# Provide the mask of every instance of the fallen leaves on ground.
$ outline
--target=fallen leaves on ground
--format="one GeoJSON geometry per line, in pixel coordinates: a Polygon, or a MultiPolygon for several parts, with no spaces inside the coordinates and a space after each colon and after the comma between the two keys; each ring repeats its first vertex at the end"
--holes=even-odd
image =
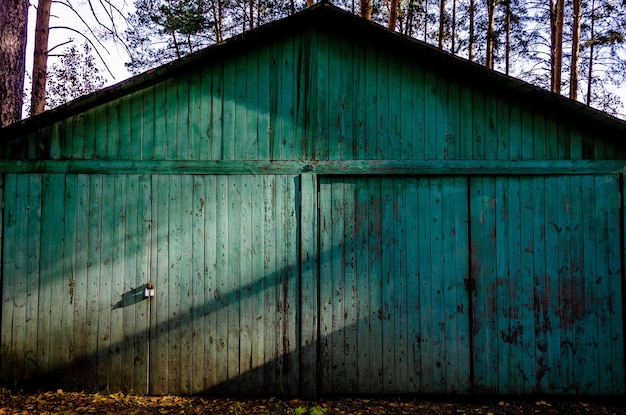
{"type": "Polygon", "coordinates": [[[181,396],[148,396],[126,395],[122,393],[104,394],[93,394],[78,392],[66,392],[61,390],[29,394],[0,387],[0,414],[116,414],[120,415],[143,414],[212,414],[235,415],[253,414],[258,415],[372,415],[392,414],[465,415],[512,415],[531,414],[550,415],[555,414],[626,415],[626,407],[618,399],[581,401],[565,399],[518,399],[502,400],[483,397],[477,398],[422,399],[418,397],[384,398],[343,398],[310,400],[270,398],[262,399],[245,399],[217,398],[198,396],[185,397],[181,396]]]}

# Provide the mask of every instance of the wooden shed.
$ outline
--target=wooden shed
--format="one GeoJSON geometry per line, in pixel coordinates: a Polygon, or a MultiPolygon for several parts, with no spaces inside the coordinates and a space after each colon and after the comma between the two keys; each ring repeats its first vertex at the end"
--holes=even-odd
{"type": "Polygon", "coordinates": [[[0,130],[2,285],[0,371],[2,383],[71,389],[162,394],[294,395],[436,393],[485,394],[623,395],[625,391],[624,298],[624,174],[626,166],[626,123],[580,104],[458,58],[354,16],[324,3],[55,109],[0,130]],[[147,282],[154,283],[155,297],[144,297],[147,282]]]}

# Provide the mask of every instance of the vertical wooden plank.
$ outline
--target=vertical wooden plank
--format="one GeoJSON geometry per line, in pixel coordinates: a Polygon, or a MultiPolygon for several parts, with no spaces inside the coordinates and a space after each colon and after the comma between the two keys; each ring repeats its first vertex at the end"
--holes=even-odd
{"type": "Polygon", "coordinates": [[[203,176],[189,176],[192,194],[190,210],[191,222],[191,227],[187,238],[190,238],[191,262],[189,271],[191,276],[188,293],[183,292],[183,300],[188,295],[187,304],[189,315],[187,333],[191,338],[186,352],[189,353],[190,366],[187,373],[182,372],[190,381],[189,393],[196,394],[205,391],[205,345],[210,335],[210,330],[205,330],[205,311],[206,303],[211,300],[206,296],[205,286],[208,282],[206,280],[208,276],[206,270],[208,266],[205,251],[209,236],[205,234],[206,206],[206,184],[203,176]]]}
{"type": "Polygon", "coordinates": [[[343,349],[345,342],[345,330],[344,313],[345,291],[344,258],[343,260],[345,244],[344,234],[345,214],[343,203],[344,195],[344,183],[339,181],[332,184],[331,196],[332,200],[331,209],[331,244],[326,248],[330,250],[330,275],[332,275],[331,296],[331,312],[332,330],[329,335],[333,341],[331,347],[333,371],[333,392],[342,392],[346,390],[346,377],[351,375],[346,365],[343,349]]]}
{"type": "Polygon", "coordinates": [[[185,75],[179,74],[176,83],[176,89],[177,91],[175,105],[176,117],[176,127],[175,131],[176,137],[176,146],[175,151],[176,159],[181,160],[190,160],[190,154],[191,141],[190,132],[191,127],[190,94],[190,83],[191,74],[187,73],[185,75]]]}
{"type": "Polygon", "coordinates": [[[369,296],[368,300],[370,308],[369,315],[369,359],[370,370],[367,375],[369,376],[369,389],[371,393],[382,392],[383,388],[383,373],[386,363],[381,358],[384,352],[383,325],[383,308],[382,295],[383,273],[382,257],[383,243],[382,235],[383,229],[382,224],[383,188],[381,179],[375,178],[369,180],[368,186],[370,192],[368,209],[370,213],[370,230],[371,238],[369,242],[368,269],[369,296]]]}
{"type": "Polygon", "coordinates": [[[103,175],[102,178],[100,202],[101,226],[101,236],[99,272],[97,276],[99,280],[98,302],[97,306],[98,318],[97,334],[98,338],[98,356],[96,370],[100,390],[107,392],[115,390],[115,383],[111,378],[111,360],[113,348],[111,318],[111,302],[113,287],[113,257],[115,220],[114,211],[115,189],[114,184],[115,176],[103,175]]]}
{"type": "Polygon", "coordinates": [[[157,141],[157,137],[162,133],[157,130],[161,127],[156,125],[157,98],[155,93],[156,87],[151,85],[142,90],[142,106],[141,111],[133,105],[132,110],[132,125],[133,131],[141,130],[141,160],[151,160],[155,158],[155,145],[157,141]]]}
{"type": "Polygon", "coordinates": [[[340,123],[340,140],[339,157],[342,159],[352,159],[354,150],[355,125],[356,127],[355,115],[353,106],[355,101],[354,96],[354,85],[355,87],[354,74],[355,70],[353,66],[354,59],[353,50],[353,41],[349,39],[341,38],[340,75],[341,79],[339,97],[338,101],[340,105],[340,117],[338,117],[338,123],[340,123]]]}
{"type": "MultiPolygon", "coordinates": [[[[42,215],[42,175],[30,174],[28,186],[28,239],[26,248],[28,255],[25,286],[27,295],[26,308],[26,328],[24,344],[24,373],[34,375],[37,370],[38,323],[39,317],[38,311],[41,270],[40,261],[42,245],[41,235],[42,215]]],[[[10,192],[8,187],[5,192],[10,192]]]]}
{"type": "Polygon", "coordinates": [[[558,141],[558,126],[554,117],[546,117],[545,124],[545,137],[546,155],[547,159],[553,160],[558,159],[559,154],[558,141]]]}
{"type": "Polygon", "coordinates": [[[242,393],[251,394],[257,389],[251,384],[253,347],[252,340],[253,319],[252,310],[253,283],[252,276],[253,235],[252,212],[252,176],[241,176],[239,204],[240,208],[239,243],[240,249],[239,264],[240,286],[239,319],[240,323],[239,336],[239,366],[240,378],[238,382],[242,393]]]}
{"type": "Polygon", "coordinates": [[[394,285],[396,281],[395,255],[397,247],[394,240],[394,219],[395,207],[393,179],[387,178],[381,180],[381,192],[382,250],[381,256],[382,274],[381,296],[382,302],[382,359],[383,364],[382,381],[382,393],[391,393],[395,388],[395,378],[396,368],[395,353],[396,339],[394,331],[395,320],[394,309],[394,285]]]}
{"type": "Polygon", "coordinates": [[[204,340],[205,349],[204,356],[204,382],[206,391],[217,385],[217,370],[218,324],[222,322],[217,320],[218,310],[218,303],[220,296],[217,284],[217,256],[219,239],[217,237],[217,214],[216,210],[218,205],[217,178],[213,176],[203,176],[202,180],[205,190],[203,197],[205,215],[204,220],[204,255],[205,261],[204,265],[206,275],[204,283],[205,312],[204,323],[204,340]]]}
{"type": "Polygon", "coordinates": [[[461,152],[461,144],[459,140],[461,135],[460,122],[461,124],[461,85],[454,79],[445,78],[441,77],[441,80],[447,80],[447,96],[446,103],[447,105],[445,109],[447,116],[447,121],[445,125],[445,146],[443,149],[443,159],[449,159],[456,160],[460,158],[461,152]]]}
{"type": "Polygon", "coordinates": [[[422,231],[418,227],[419,219],[418,195],[419,181],[425,179],[414,179],[406,189],[405,215],[406,239],[405,243],[407,276],[406,294],[407,298],[407,328],[408,354],[407,358],[408,376],[407,389],[413,391],[422,391],[420,358],[421,352],[420,335],[421,331],[420,322],[420,306],[421,296],[419,266],[419,253],[424,242],[418,237],[422,231]]]}
{"type": "Polygon", "coordinates": [[[110,262],[111,266],[111,284],[109,304],[111,309],[110,320],[110,387],[112,391],[119,391],[125,389],[123,379],[127,371],[123,364],[123,359],[128,347],[132,350],[132,346],[126,344],[125,322],[134,320],[134,315],[126,316],[132,312],[125,307],[115,309],[115,305],[130,288],[125,285],[125,263],[127,259],[125,255],[125,250],[127,230],[127,212],[125,208],[127,202],[126,198],[127,190],[127,176],[123,175],[113,175],[112,193],[106,203],[112,205],[111,227],[106,230],[111,234],[110,262]]]}
{"type": "Polygon", "coordinates": [[[487,116],[485,108],[486,107],[484,90],[472,87],[472,140],[472,159],[477,160],[485,160],[487,155],[486,142],[486,130],[487,116]]]}
{"type": "Polygon", "coordinates": [[[107,147],[106,150],[106,158],[114,160],[119,159],[121,145],[119,125],[119,102],[110,102],[106,104],[106,119],[100,120],[100,122],[106,123],[106,129],[107,133],[106,142],[107,147]]]}
{"type": "Polygon", "coordinates": [[[164,108],[163,118],[160,118],[164,124],[164,151],[165,149],[164,159],[171,160],[176,160],[178,157],[177,151],[180,141],[184,138],[178,136],[178,125],[184,121],[179,119],[178,109],[179,95],[178,84],[183,81],[177,77],[171,77],[164,81],[165,87],[165,101],[163,102],[164,108]]]}
{"type": "Polygon", "coordinates": [[[473,90],[470,85],[465,84],[461,86],[459,107],[460,115],[460,133],[458,141],[459,141],[459,158],[463,160],[469,160],[473,159],[473,152],[474,132],[473,122],[474,124],[473,90]]]}
{"type": "Polygon", "coordinates": [[[277,158],[287,160],[297,159],[302,156],[295,153],[295,143],[296,139],[295,134],[295,98],[296,84],[294,75],[295,73],[295,42],[292,35],[281,40],[280,44],[281,46],[279,54],[281,60],[278,70],[280,75],[279,82],[279,119],[280,121],[278,139],[275,149],[280,149],[280,151],[275,153],[277,158]]]}
{"type": "MultiPolygon", "coordinates": [[[[318,180],[317,176],[312,174],[300,175],[301,190],[300,194],[301,200],[300,221],[299,225],[301,242],[300,249],[301,274],[300,295],[300,356],[300,394],[305,398],[316,396],[318,392],[317,384],[318,372],[318,344],[319,340],[318,329],[319,318],[318,299],[319,292],[318,249],[318,180]]],[[[360,350],[362,342],[359,336],[358,344],[360,350]]],[[[361,299],[363,294],[359,289],[361,299]]],[[[357,275],[363,275],[357,271],[357,275]]]]}
{"type": "Polygon", "coordinates": [[[196,356],[193,347],[194,339],[197,335],[194,329],[194,306],[193,297],[195,293],[196,276],[194,272],[194,263],[203,259],[201,256],[198,260],[194,257],[193,242],[193,221],[194,207],[193,176],[184,174],[181,179],[180,206],[180,227],[179,258],[179,282],[178,289],[180,294],[179,305],[181,322],[180,335],[180,379],[179,393],[187,395],[192,393],[193,385],[193,369],[196,356]]]}
{"type": "Polygon", "coordinates": [[[140,334],[145,328],[136,326],[136,314],[140,309],[134,302],[143,299],[143,292],[137,294],[137,266],[139,246],[138,217],[139,208],[138,203],[140,192],[137,175],[121,175],[116,177],[115,216],[117,220],[116,233],[116,247],[114,267],[114,277],[116,281],[112,294],[112,326],[118,337],[115,353],[119,355],[118,359],[120,368],[119,382],[120,390],[124,392],[144,393],[146,389],[137,391],[133,383],[135,375],[135,335],[140,334]]]}
{"type": "Polygon", "coordinates": [[[470,203],[471,269],[471,278],[476,286],[472,305],[473,349],[472,362],[474,366],[474,387],[476,392],[493,392],[497,383],[493,376],[493,366],[497,360],[497,355],[489,355],[488,342],[495,339],[484,338],[494,329],[495,308],[494,299],[492,299],[491,308],[487,300],[493,293],[487,291],[489,285],[493,287],[491,267],[495,264],[493,246],[489,242],[490,231],[495,231],[491,222],[494,217],[491,203],[493,196],[489,182],[492,178],[476,177],[470,177],[470,184],[471,199],[470,203]]]}
{"type": "Polygon", "coordinates": [[[240,258],[242,251],[240,235],[241,221],[241,176],[230,176],[228,180],[228,222],[227,227],[228,233],[226,246],[228,250],[227,255],[228,272],[225,286],[228,300],[227,352],[228,388],[228,393],[240,393],[239,386],[237,381],[240,374],[239,355],[239,342],[241,303],[240,258]]]}
{"type": "Polygon", "coordinates": [[[246,92],[244,96],[245,100],[246,117],[244,126],[245,130],[245,141],[241,135],[239,139],[243,142],[242,146],[245,151],[240,158],[250,160],[258,160],[259,136],[263,134],[259,127],[259,119],[261,115],[259,108],[259,90],[260,88],[259,75],[260,70],[259,65],[259,52],[256,48],[248,51],[245,62],[246,80],[246,92]]]}
{"type": "MultiPolygon", "coordinates": [[[[152,151],[152,159],[158,160],[162,160],[166,159],[166,143],[168,140],[168,130],[166,124],[167,117],[171,117],[171,114],[167,108],[168,102],[167,92],[168,90],[166,81],[162,81],[154,86],[154,135],[152,151]]],[[[151,104],[151,100],[148,100],[147,105],[151,104]]],[[[151,112],[147,114],[153,114],[151,112]]]]}
{"type": "Polygon", "coordinates": [[[418,243],[420,248],[418,254],[420,285],[419,310],[420,310],[419,321],[420,332],[418,341],[420,342],[420,368],[421,392],[428,393],[434,393],[436,355],[437,351],[434,349],[433,340],[433,292],[435,288],[433,284],[432,265],[432,245],[430,241],[431,233],[431,208],[430,179],[425,178],[418,181],[417,205],[420,209],[418,219],[419,238],[423,238],[418,243]]]}
{"type": "Polygon", "coordinates": [[[144,89],[131,94],[124,106],[121,116],[121,121],[120,130],[126,138],[126,143],[123,147],[124,157],[141,161],[144,157],[143,152],[143,131],[142,118],[144,110],[143,106],[144,94],[144,89]]]}
{"type": "Polygon", "coordinates": [[[132,159],[141,155],[136,153],[136,143],[141,142],[133,136],[131,130],[131,111],[132,105],[136,105],[136,93],[135,93],[121,97],[117,105],[118,109],[118,119],[119,149],[118,158],[124,160],[132,159]]]}
{"type": "MultiPolygon", "coordinates": [[[[494,93],[492,89],[488,87],[484,92],[483,96],[484,102],[484,126],[483,124],[484,132],[484,148],[485,152],[484,155],[485,159],[490,160],[497,159],[498,155],[498,127],[498,97],[494,93]]],[[[508,129],[508,125],[504,128],[508,129]]]]}
{"type": "Polygon", "coordinates": [[[247,63],[248,53],[234,57],[233,61],[234,78],[230,80],[233,84],[232,93],[234,116],[233,122],[232,155],[232,159],[246,159],[247,147],[247,125],[248,109],[246,105],[247,101],[247,81],[248,77],[247,70],[247,63]]]}
{"type": "Polygon", "coordinates": [[[515,139],[515,127],[517,126],[512,123],[516,121],[511,118],[512,109],[508,99],[498,96],[496,103],[496,117],[495,115],[496,124],[494,132],[497,148],[497,154],[496,158],[499,160],[511,160],[511,147],[516,144],[511,141],[515,139]]]}
{"type": "Polygon", "coordinates": [[[192,73],[190,81],[190,93],[189,97],[190,105],[190,134],[191,138],[190,145],[190,158],[194,160],[207,160],[210,156],[210,144],[211,106],[212,93],[211,86],[211,78],[212,74],[211,65],[204,65],[200,68],[198,68],[192,73]]]}
{"type": "Polygon", "coordinates": [[[212,65],[211,92],[210,117],[211,123],[209,129],[210,133],[209,136],[211,147],[210,158],[219,160],[223,158],[223,149],[225,137],[224,122],[225,95],[224,86],[224,82],[225,70],[223,62],[219,62],[212,65]]]}
{"type": "Polygon", "coordinates": [[[94,159],[106,159],[109,157],[107,141],[108,140],[107,129],[107,124],[104,120],[108,119],[108,108],[107,104],[98,105],[94,110],[95,112],[93,120],[93,125],[94,137],[93,141],[95,149],[94,159]]]}
{"type": "Polygon", "coordinates": [[[600,271],[598,277],[602,279],[598,281],[599,321],[602,325],[602,330],[598,335],[599,346],[601,351],[599,355],[600,359],[597,366],[602,372],[600,378],[600,389],[603,394],[617,394],[624,390],[623,340],[622,301],[620,294],[622,283],[621,258],[619,257],[620,241],[619,206],[620,198],[617,175],[596,176],[596,214],[599,222],[596,226],[598,235],[602,237],[597,239],[599,255],[598,259],[600,271]]]}
{"type": "Polygon", "coordinates": [[[328,159],[333,160],[341,159],[343,147],[342,127],[344,126],[343,120],[342,103],[343,98],[341,94],[345,91],[341,88],[342,82],[341,39],[330,39],[328,42],[328,78],[328,90],[327,101],[328,111],[326,123],[327,124],[328,146],[328,159]]]}
{"type": "Polygon", "coordinates": [[[319,160],[327,160],[329,157],[329,140],[330,134],[329,127],[330,105],[329,98],[331,94],[330,84],[332,77],[330,72],[331,68],[329,48],[331,48],[329,37],[326,33],[318,32],[317,35],[316,64],[317,71],[314,75],[316,78],[316,109],[317,107],[315,126],[316,124],[315,134],[313,137],[314,152],[313,157],[319,160]]]}
{"type": "MultiPolygon", "coordinates": [[[[168,364],[167,372],[164,372],[165,380],[164,385],[168,393],[176,394],[180,393],[182,382],[182,358],[183,342],[187,340],[182,337],[181,289],[184,277],[188,279],[188,275],[183,274],[184,253],[182,248],[183,230],[183,175],[172,175],[164,178],[169,188],[169,197],[167,209],[164,213],[168,228],[167,238],[168,242],[167,264],[165,269],[167,273],[167,285],[161,284],[164,289],[167,303],[167,314],[163,312],[160,319],[163,325],[163,344],[168,350],[162,352],[167,356],[168,364]]],[[[174,144],[173,140],[167,144],[174,144]]]]}
{"type": "MultiPolygon", "coordinates": [[[[25,369],[25,352],[29,346],[26,342],[26,335],[28,331],[27,309],[28,297],[30,293],[28,290],[26,270],[28,265],[28,251],[23,251],[27,244],[27,238],[29,234],[28,216],[30,191],[28,174],[19,174],[15,176],[15,185],[13,197],[15,197],[14,208],[7,213],[13,216],[9,219],[14,222],[13,229],[14,239],[9,242],[15,247],[8,252],[13,254],[13,270],[9,271],[13,274],[13,287],[14,297],[12,303],[13,308],[12,323],[9,328],[12,332],[12,354],[13,361],[12,374],[14,381],[23,381],[24,377],[28,375],[25,369]]],[[[65,336],[61,333],[59,341],[65,341],[65,336]]],[[[57,333],[52,321],[52,330],[57,333]]],[[[63,324],[62,317],[58,323],[63,324]]],[[[61,314],[60,310],[55,310],[61,314]]]]}
{"type": "Polygon", "coordinates": [[[533,189],[534,177],[520,177],[521,212],[520,216],[521,228],[520,245],[521,262],[520,291],[519,295],[521,302],[520,306],[521,325],[523,329],[521,335],[522,384],[523,392],[533,394],[536,390],[535,378],[536,368],[535,320],[534,307],[528,307],[527,303],[530,299],[534,299],[535,292],[534,281],[534,263],[535,259],[534,234],[541,229],[534,226],[535,205],[533,195],[533,189]]]}
{"type": "MultiPolygon", "coordinates": [[[[388,74],[389,81],[388,90],[388,114],[387,116],[389,124],[388,141],[388,158],[392,160],[397,160],[401,158],[402,146],[402,137],[403,133],[401,127],[405,109],[402,105],[402,65],[399,59],[395,56],[390,56],[388,74]]],[[[407,109],[412,107],[405,107],[407,109]]]]}
{"type": "Polygon", "coordinates": [[[365,111],[364,115],[365,119],[365,140],[364,144],[365,148],[364,159],[379,159],[378,154],[376,135],[378,130],[378,117],[379,117],[377,88],[378,66],[377,48],[366,47],[364,52],[365,56],[364,59],[363,82],[365,90],[364,93],[365,111]]]}
{"type": "Polygon", "coordinates": [[[497,383],[493,388],[499,393],[505,393],[510,390],[512,354],[510,338],[512,334],[510,325],[512,301],[510,289],[512,281],[510,271],[510,259],[509,245],[503,242],[511,239],[508,216],[510,215],[508,201],[511,196],[509,192],[509,177],[496,177],[494,181],[493,206],[492,212],[494,227],[490,235],[494,243],[494,254],[495,269],[494,278],[490,281],[493,285],[487,289],[491,291],[493,297],[486,300],[490,302],[493,301],[494,307],[492,318],[495,336],[491,337],[491,341],[495,341],[497,345],[488,347],[496,350],[495,376],[497,383]],[[502,334],[499,338],[496,333],[502,334]]]}
{"type": "Polygon", "coordinates": [[[84,158],[85,134],[85,113],[83,112],[72,117],[71,125],[72,127],[71,136],[72,134],[72,143],[70,151],[71,158],[82,159],[84,158]]]}
{"type": "Polygon", "coordinates": [[[67,385],[71,388],[73,381],[73,365],[75,358],[73,351],[75,338],[73,336],[75,297],[75,270],[74,266],[75,262],[76,217],[75,213],[77,204],[76,195],[76,175],[65,175],[64,197],[65,201],[64,211],[65,219],[62,231],[63,256],[59,265],[61,272],[61,277],[63,295],[59,298],[62,308],[59,318],[61,327],[56,329],[62,332],[59,340],[61,344],[60,347],[63,353],[61,356],[60,367],[65,369],[63,375],[63,384],[67,385]]]}
{"type": "MultiPolygon", "coordinates": [[[[9,382],[14,381],[16,374],[13,368],[18,366],[20,357],[14,355],[14,342],[19,339],[15,332],[13,320],[16,310],[15,303],[17,283],[19,277],[17,271],[16,257],[18,244],[16,244],[18,223],[17,218],[18,190],[17,181],[18,174],[7,174],[2,176],[4,184],[0,188],[0,192],[4,189],[2,201],[3,225],[2,245],[3,249],[2,264],[2,304],[0,340],[0,376],[3,382],[9,382]]],[[[33,346],[17,343],[23,349],[28,350],[33,346]]]]}
{"type": "Polygon", "coordinates": [[[344,223],[343,237],[344,241],[343,265],[344,273],[344,290],[345,294],[343,304],[344,343],[343,348],[347,377],[345,384],[346,391],[353,391],[357,389],[358,373],[358,362],[359,358],[358,349],[358,320],[359,314],[358,310],[357,283],[357,278],[355,266],[356,258],[356,251],[358,242],[356,234],[356,220],[358,216],[355,196],[357,183],[354,178],[345,178],[344,184],[343,211],[346,213],[344,223]]]}
{"type": "Polygon", "coordinates": [[[300,275],[299,249],[300,239],[299,241],[298,221],[300,201],[300,185],[298,176],[283,175],[287,197],[284,211],[286,215],[285,220],[280,222],[283,227],[282,232],[286,234],[287,242],[286,250],[287,262],[287,275],[283,287],[283,291],[286,296],[286,308],[285,312],[287,321],[286,341],[283,337],[284,346],[287,359],[285,370],[286,374],[285,378],[286,386],[284,390],[285,394],[293,395],[298,393],[298,386],[299,380],[298,367],[300,360],[298,340],[298,334],[300,330],[297,317],[299,313],[300,299],[298,293],[301,282],[300,275]]]}
{"type": "Polygon", "coordinates": [[[320,290],[319,294],[320,298],[319,302],[320,306],[319,363],[321,371],[320,378],[327,380],[320,383],[320,393],[328,393],[333,391],[333,364],[332,360],[333,356],[332,343],[333,328],[332,324],[333,306],[333,292],[332,279],[326,276],[332,275],[332,224],[331,220],[332,216],[332,182],[326,178],[321,178],[319,183],[320,219],[319,227],[320,259],[320,290]]]}
{"type": "Polygon", "coordinates": [[[229,203],[229,181],[227,176],[218,176],[216,184],[216,250],[216,288],[215,297],[217,302],[216,307],[216,342],[215,362],[216,370],[216,383],[219,392],[227,392],[226,385],[229,376],[228,349],[229,317],[229,309],[234,306],[228,303],[228,298],[229,288],[228,283],[228,277],[230,273],[229,266],[229,257],[228,253],[229,245],[228,221],[229,203]]]}
{"type": "Polygon", "coordinates": [[[265,381],[263,376],[265,361],[264,321],[267,317],[264,312],[264,281],[266,277],[264,270],[265,223],[266,203],[264,199],[265,181],[268,176],[253,176],[250,183],[251,201],[250,216],[252,236],[250,240],[251,246],[251,273],[250,277],[251,281],[250,339],[251,347],[250,361],[251,365],[251,371],[247,388],[261,391],[265,381]]]}
{"type": "Polygon", "coordinates": [[[445,291],[443,231],[444,210],[442,197],[443,185],[441,177],[430,178],[430,214],[427,219],[430,223],[431,256],[430,260],[431,294],[431,334],[429,339],[432,352],[433,377],[430,381],[434,392],[441,392],[446,390],[446,359],[445,328],[445,291]]]}
{"type": "Polygon", "coordinates": [[[150,394],[168,394],[168,376],[170,363],[168,337],[169,330],[168,321],[171,311],[169,305],[168,292],[170,288],[169,275],[170,262],[169,257],[169,236],[170,231],[169,214],[170,185],[169,176],[155,175],[152,182],[153,201],[152,210],[153,214],[152,219],[153,230],[152,235],[152,245],[154,249],[151,255],[151,276],[155,289],[155,297],[150,300],[150,342],[149,385],[150,394]]]}
{"type": "Polygon", "coordinates": [[[393,182],[393,197],[394,201],[393,210],[394,224],[393,228],[394,256],[393,268],[394,278],[394,302],[393,306],[394,322],[394,339],[395,351],[394,355],[395,367],[395,383],[394,392],[402,393],[411,391],[408,385],[409,374],[408,367],[408,344],[407,339],[408,315],[409,311],[407,301],[409,294],[407,290],[408,283],[407,276],[407,215],[410,211],[407,205],[406,196],[409,188],[413,188],[417,185],[414,179],[396,178],[393,182]]]}
{"type": "Polygon", "coordinates": [[[546,138],[546,115],[536,112],[532,112],[533,126],[532,144],[533,146],[533,158],[539,160],[545,160],[548,156],[548,146],[546,138]]]}
{"type": "Polygon", "coordinates": [[[400,117],[400,122],[398,126],[400,137],[400,147],[401,151],[399,159],[412,160],[414,156],[415,146],[415,135],[418,131],[415,125],[415,121],[413,117],[414,108],[419,103],[414,101],[415,93],[414,89],[413,68],[410,61],[402,60],[400,63],[400,88],[399,107],[401,112],[400,117]]]}
{"type": "Polygon", "coordinates": [[[390,61],[389,52],[379,48],[376,53],[376,80],[371,86],[375,87],[376,105],[376,130],[368,130],[376,133],[375,138],[371,136],[372,144],[375,148],[375,159],[389,159],[389,146],[390,128],[389,121],[390,110],[389,106],[390,98],[389,94],[390,82],[390,74],[389,65],[390,61]]]}
{"type": "MultiPolygon", "coordinates": [[[[584,251],[583,268],[585,277],[584,292],[584,304],[592,306],[593,299],[597,298],[596,290],[597,284],[595,283],[599,277],[597,260],[601,254],[596,251],[598,238],[603,238],[596,235],[597,227],[595,220],[596,204],[595,206],[596,191],[595,176],[583,176],[582,207],[584,214],[583,219],[584,251]]],[[[584,323],[585,329],[583,333],[585,346],[584,353],[585,358],[582,363],[585,376],[580,379],[585,381],[586,391],[591,394],[600,394],[600,378],[604,374],[598,373],[599,345],[594,339],[600,331],[599,312],[592,307],[585,316],[584,323]]]]}
{"type": "Polygon", "coordinates": [[[533,177],[534,226],[535,230],[533,246],[535,256],[534,267],[534,280],[535,292],[534,296],[536,357],[535,388],[537,392],[546,391],[548,386],[549,378],[550,363],[548,350],[550,322],[548,306],[549,296],[547,285],[547,265],[546,220],[547,211],[546,198],[546,181],[544,177],[533,177]]]}
{"type": "Polygon", "coordinates": [[[276,328],[278,322],[276,308],[277,301],[275,288],[279,280],[277,273],[278,268],[276,256],[276,252],[279,248],[277,241],[275,222],[278,214],[278,199],[279,195],[276,188],[276,178],[272,176],[267,176],[264,181],[263,197],[265,205],[265,213],[263,235],[264,233],[264,280],[263,284],[264,298],[264,344],[265,364],[263,369],[264,387],[264,393],[277,393],[278,389],[277,384],[277,361],[279,357],[277,345],[276,328]]]}
{"type": "MultiPolygon", "coordinates": [[[[509,150],[508,155],[509,159],[514,161],[522,159],[522,112],[519,106],[509,103],[509,111],[508,113],[509,117],[508,121],[509,125],[509,129],[508,133],[509,137],[509,150]]],[[[500,128],[506,128],[504,125],[500,128]]]]}
{"type": "Polygon", "coordinates": [[[272,134],[270,120],[270,95],[273,90],[270,84],[271,77],[270,72],[272,67],[270,49],[269,45],[259,46],[258,53],[258,99],[257,103],[258,121],[257,156],[259,160],[266,160],[270,159],[270,146],[269,141],[272,134]]]}

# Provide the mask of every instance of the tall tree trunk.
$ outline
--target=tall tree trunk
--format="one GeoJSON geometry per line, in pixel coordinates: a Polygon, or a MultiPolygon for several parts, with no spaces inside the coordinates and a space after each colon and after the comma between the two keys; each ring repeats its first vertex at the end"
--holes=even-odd
{"type": "Polygon", "coordinates": [[[510,70],[510,64],[511,42],[511,0],[506,0],[506,36],[505,59],[505,74],[509,76],[510,70]]]}
{"type": "Polygon", "coordinates": [[[251,31],[254,27],[254,0],[250,0],[248,1],[249,13],[249,28],[251,31]]]}
{"type": "Polygon", "coordinates": [[[594,54],[595,36],[595,0],[592,0],[591,7],[590,31],[589,44],[590,44],[589,51],[589,56],[587,72],[587,88],[586,105],[590,106],[592,101],[592,93],[593,71],[594,54]]]}
{"type": "Polygon", "coordinates": [[[314,0],[307,0],[307,7],[310,7],[314,5],[314,0]]]}
{"type": "Polygon", "coordinates": [[[370,0],[360,0],[360,16],[368,20],[371,20],[371,4],[370,0]]]}
{"type": "Polygon", "coordinates": [[[445,11],[446,1],[444,0],[440,0],[439,26],[438,41],[438,45],[439,49],[443,49],[444,44],[445,40],[445,11]]]}
{"type": "Polygon", "coordinates": [[[456,37],[456,12],[457,0],[452,0],[452,11],[451,32],[451,52],[452,54],[456,54],[456,41],[455,43],[456,37]]]}
{"type": "Polygon", "coordinates": [[[486,37],[485,65],[489,68],[493,69],[494,65],[494,49],[495,27],[495,0],[487,0],[488,22],[487,32],[486,37]]]}
{"type": "Polygon", "coordinates": [[[25,60],[27,34],[28,0],[0,0],[0,127],[5,126],[20,120],[22,111],[24,86],[25,60]]]}
{"type": "Polygon", "coordinates": [[[578,96],[578,80],[579,74],[578,69],[580,49],[580,36],[581,24],[582,0],[573,0],[573,9],[572,46],[570,73],[570,82],[569,97],[572,99],[577,100],[578,96]]]}
{"type": "Polygon", "coordinates": [[[470,0],[469,5],[469,30],[468,53],[468,61],[474,61],[475,33],[474,20],[475,4],[475,0],[470,0]]]}
{"type": "Polygon", "coordinates": [[[561,93],[563,45],[563,32],[564,10],[564,0],[550,0],[550,13],[551,35],[551,57],[550,61],[551,75],[551,92],[561,93]]]}
{"type": "Polygon", "coordinates": [[[34,46],[31,99],[31,115],[35,115],[44,111],[47,74],[48,44],[51,0],[39,0],[37,9],[34,46]]]}
{"type": "Polygon", "coordinates": [[[399,0],[390,0],[391,2],[390,6],[390,10],[388,22],[388,28],[393,31],[395,31],[397,22],[398,12],[399,0]]]}

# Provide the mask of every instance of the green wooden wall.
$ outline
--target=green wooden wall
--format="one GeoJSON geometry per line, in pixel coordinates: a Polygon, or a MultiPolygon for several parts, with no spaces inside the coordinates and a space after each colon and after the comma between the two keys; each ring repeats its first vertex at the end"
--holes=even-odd
{"type": "Polygon", "coordinates": [[[305,18],[210,49],[180,65],[148,74],[70,107],[19,134],[12,128],[0,149],[2,212],[2,304],[0,346],[1,382],[90,390],[160,394],[176,393],[312,395],[343,393],[462,393],[623,395],[625,391],[624,354],[624,169],[626,156],[619,129],[546,105],[545,93],[436,54],[427,48],[320,4],[305,18]],[[155,283],[156,297],[144,300],[142,291],[149,280],[155,283]]]}

